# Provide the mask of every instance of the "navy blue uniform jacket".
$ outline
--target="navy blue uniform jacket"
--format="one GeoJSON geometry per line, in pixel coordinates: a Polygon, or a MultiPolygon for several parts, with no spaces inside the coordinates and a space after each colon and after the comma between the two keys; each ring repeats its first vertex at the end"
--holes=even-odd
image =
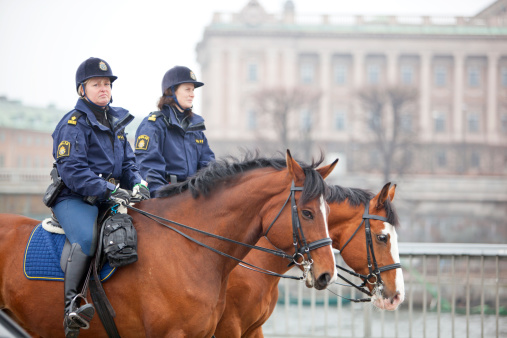
{"type": "Polygon", "coordinates": [[[168,184],[168,176],[173,175],[177,176],[178,181],[182,181],[195,174],[197,170],[207,166],[210,162],[215,160],[215,156],[209,145],[204,133],[205,127],[203,117],[193,113],[189,120],[188,126],[185,131],[180,124],[172,108],[166,105],[162,111],[153,113],[144,118],[137,130],[136,135],[135,155],[142,176],[149,184],[151,196],[155,197],[155,192],[162,186],[168,184]]]}
{"type": "Polygon", "coordinates": [[[113,130],[99,123],[94,114],[81,99],[78,99],[75,109],[64,116],[57,126],[52,135],[53,139],[53,156],[56,160],[58,172],[66,186],[59,195],[56,202],[73,197],[96,196],[100,199],[108,198],[111,192],[115,190],[115,185],[103,179],[108,176],[120,180],[120,186],[125,189],[132,189],[135,184],[140,183],[142,179],[136,163],[134,154],[126,136],[124,129],[134,118],[128,111],[122,108],[110,107],[108,113],[108,118],[113,130]],[[84,114],[76,119],[72,115],[77,111],[84,114]]]}

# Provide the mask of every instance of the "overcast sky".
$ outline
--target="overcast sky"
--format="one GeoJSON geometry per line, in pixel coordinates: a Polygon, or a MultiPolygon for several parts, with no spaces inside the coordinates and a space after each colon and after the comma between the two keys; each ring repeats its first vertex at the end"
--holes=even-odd
{"type": "MultiPolygon", "coordinates": [[[[114,106],[125,107],[135,116],[142,117],[154,109],[160,93],[160,83],[165,71],[175,65],[189,66],[200,80],[200,70],[196,61],[195,46],[201,40],[204,27],[210,23],[214,12],[236,13],[246,4],[247,0],[85,0],[0,0],[0,96],[6,96],[12,100],[19,100],[29,106],[45,106],[52,104],[63,110],[73,109],[77,96],[75,89],[75,72],[80,63],[91,56],[103,58],[107,61],[118,78],[113,87],[114,106]]],[[[298,14],[355,14],[471,16],[488,6],[494,0],[345,0],[293,0],[298,14]]],[[[258,0],[269,13],[280,12],[285,0],[258,0]]],[[[197,100],[195,105],[197,113],[205,114],[197,100]]]]}

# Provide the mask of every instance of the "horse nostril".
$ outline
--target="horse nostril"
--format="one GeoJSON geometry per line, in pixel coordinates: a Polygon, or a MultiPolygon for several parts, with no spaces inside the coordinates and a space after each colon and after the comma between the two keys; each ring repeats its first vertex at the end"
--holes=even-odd
{"type": "Polygon", "coordinates": [[[317,281],[317,286],[318,284],[319,289],[324,289],[329,283],[331,279],[331,275],[328,273],[324,273],[319,277],[317,281]]]}
{"type": "Polygon", "coordinates": [[[397,303],[400,299],[400,293],[398,290],[395,295],[391,298],[391,304],[394,304],[395,300],[397,303]]]}

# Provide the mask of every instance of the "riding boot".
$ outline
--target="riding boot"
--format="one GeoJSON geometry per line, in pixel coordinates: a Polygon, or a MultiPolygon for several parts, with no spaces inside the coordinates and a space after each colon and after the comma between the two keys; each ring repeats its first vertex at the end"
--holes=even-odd
{"type": "Polygon", "coordinates": [[[79,294],[91,262],[91,257],[87,256],[82,250],[80,244],[74,243],[71,248],[69,256],[67,260],[65,272],[64,287],[65,313],[64,322],[65,334],[67,338],[76,338],[79,334],[79,329],[83,328],[87,329],[95,311],[92,305],[88,303],[80,307],[80,300],[86,296],[79,294]]]}

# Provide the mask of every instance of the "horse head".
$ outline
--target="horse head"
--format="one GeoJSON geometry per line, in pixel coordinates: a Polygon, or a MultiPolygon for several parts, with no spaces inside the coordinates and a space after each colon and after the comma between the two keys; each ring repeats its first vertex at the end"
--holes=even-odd
{"type": "Polygon", "coordinates": [[[342,187],[342,198],[346,199],[349,205],[344,207],[332,197],[328,198],[330,209],[329,221],[330,233],[335,248],[340,250],[341,255],[349,267],[359,274],[364,286],[368,288],[372,296],[372,303],[378,308],[388,310],[394,310],[404,301],[404,285],[399,256],[397,235],[395,227],[397,223],[397,214],[391,203],[394,198],[396,186],[388,182],[379,193],[375,196],[359,189],[349,189],[347,194],[342,187]]]}
{"type": "MultiPolygon", "coordinates": [[[[334,168],[337,162],[317,169],[312,166],[301,165],[293,158],[287,149],[286,160],[287,173],[285,178],[290,189],[290,195],[285,202],[291,208],[285,208],[275,217],[268,215],[265,225],[269,225],[265,231],[265,237],[275,246],[294,256],[292,261],[303,270],[303,276],[308,287],[314,287],[319,290],[324,289],[337,278],[334,256],[331,246],[327,224],[329,209],[325,199],[327,188],[324,179],[334,168]],[[288,227],[275,226],[273,219],[284,224],[292,224],[292,228],[288,227]],[[294,239],[289,243],[287,238],[294,239]]],[[[283,204],[282,199],[286,197],[282,194],[274,203],[283,204]]]]}

